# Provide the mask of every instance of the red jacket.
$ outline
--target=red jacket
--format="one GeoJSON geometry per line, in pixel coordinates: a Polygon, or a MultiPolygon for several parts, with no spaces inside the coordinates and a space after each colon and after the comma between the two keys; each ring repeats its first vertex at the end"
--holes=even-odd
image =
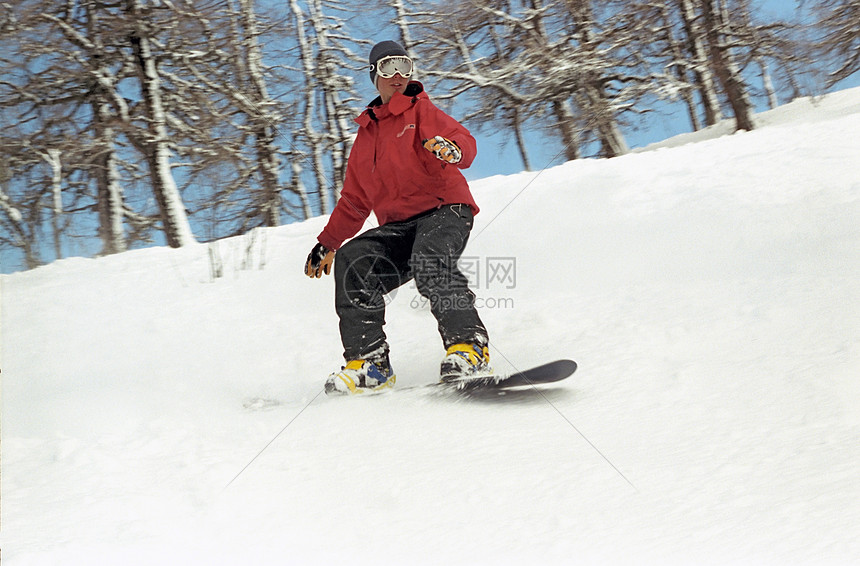
{"type": "Polygon", "coordinates": [[[413,81],[407,86],[406,94],[395,93],[387,105],[378,98],[355,120],[360,127],[348,160],[346,175],[339,200],[318,240],[329,249],[336,249],[360,230],[372,210],[381,224],[399,221],[447,204],[467,203],[477,215],[478,209],[465,178],[459,170],[470,166],[476,155],[476,142],[468,130],[433,104],[419,82],[413,81]],[[450,165],[438,159],[422,146],[422,140],[439,135],[453,141],[461,148],[462,158],[458,164],[450,165]]]}

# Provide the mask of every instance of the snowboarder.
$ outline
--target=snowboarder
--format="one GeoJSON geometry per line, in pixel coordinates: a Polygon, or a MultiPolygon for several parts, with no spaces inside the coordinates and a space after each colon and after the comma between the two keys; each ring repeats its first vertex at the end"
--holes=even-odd
{"type": "Polygon", "coordinates": [[[457,263],[466,245],[478,209],[463,173],[476,156],[476,141],[466,128],[432,104],[420,81],[409,80],[415,68],[405,49],[395,41],[383,41],[374,46],[369,54],[370,77],[379,94],[356,120],[360,127],[349,157],[341,197],[307,259],[304,272],[313,279],[329,273],[334,263],[335,302],[346,365],[326,379],[326,393],[353,394],[392,386],[396,380],[389,361],[389,349],[383,329],[386,294],[414,278],[418,291],[428,300],[446,350],[439,374],[442,381],[489,373],[488,334],[475,308],[475,297],[457,263]],[[380,224],[343,244],[359,231],[372,211],[380,224]]]}

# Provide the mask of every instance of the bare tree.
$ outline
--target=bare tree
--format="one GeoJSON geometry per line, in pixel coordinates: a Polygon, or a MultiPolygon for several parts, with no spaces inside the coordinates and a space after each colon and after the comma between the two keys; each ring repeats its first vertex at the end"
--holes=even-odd
{"type": "Polygon", "coordinates": [[[141,0],[125,0],[124,9],[129,19],[129,39],[132,48],[135,66],[140,83],[143,102],[145,127],[147,131],[146,137],[141,140],[140,147],[148,164],[155,197],[158,203],[165,237],[169,247],[179,247],[190,244],[195,241],[181,196],[175,181],[171,167],[170,135],[167,125],[168,118],[164,104],[161,82],[156,56],[153,50],[150,23],[141,0]]]}
{"type": "MultiPolygon", "coordinates": [[[[468,125],[477,124],[478,128],[512,132],[525,168],[531,168],[524,134],[529,118],[553,105],[544,98],[544,93],[534,89],[529,82],[529,63],[523,38],[533,26],[533,21],[524,21],[524,16],[511,12],[512,5],[501,1],[485,1],[464,4],[453,14],[425,9],[399,14],[399,18],[410,17],[415,28],[416,46],[422,64],[419,70],[423,76],[436,77],[443,93],[434,95],[439,100],[462,100],[461,95],[468,94],[468,109],[462,119],[468,125]]],[[[565,100],[554,106],[558,119],[554,124],[561,137],[568,158],[578,158],[579,141],[572,110],[565,100]]]]}
{"type": "MultiPolygon", "coordinates": [[[[325,4],[320,0],[308,0],[304,7],[296,0],[290,0],[290,8],[295,24],[296,36],[303,87],[297,95],[299,110],[302,117],[301,136],[310,154],[309,159],[318,191],[320,209],[323,214],[328,213],[339,196],[345,174],[347,157],[352,144],[352,118],[356,112],[349,104],[357,99],[351,77],[343,71],[349,69],[350,61],[359,60],[344,43],[345,37],[342,31],[345,21],[333,14],[345,8],[338,3],[325,4]]],[[[301,168],[298,162],[293,165],[294,169],[301,168]]]]}
{"type": "MultiPolygon", "coordinates": [[[[50,214],[54,257],[62,257],[64,245],[74,241],[67,238],[66,232],[76,219],[93,210],[100,210],[98,231],[102,239],[102,253],[113,253],[127,248],[123,225],[124,212],[122,190],[116,176],[116,141],[110,123],[113,103],[119,98],[114,87],[122,70],[115,65],[114,52],[102,41],[105,30],[90,3],[56,5],[40,0],[33,0],[20,4],[15,18],[2,28],[3,40],[11,39],[11,48],[3,51],[9,56],[2,63],[12,70],[0,93],[0,104],[21,127],[7,129],[7,134],[15,136],[6,147],[12,172],[6,196],[9,200],[12,193],[34,195],[40,185],[21,185],[28,172],[47,167],[50,173],[46,199],[36,198],[50,214]],[[30,157],[37,157],[40,163],[35,165],[30,157]],[[90,190],[94,182],[98,190],[90,190]]],[[[37,225],[27,233],[36,239],[41,231],[37,225]]],[[[29,265],[35,256],[34,252],[25,252],[29,265]]],[[[39,222],[40,215],[30,214],[31,222],[39,222]]]]}
{"type": "Polygon", "coordinates": [[[727,97],[735,117],[737,129],[742,130],[751,130],[755,128],[752,117],[752,107],[743,78],[733,56],[730,43],[726,42],[728,22],[724,8],[721,0],[701,0],[703,21],[707,36],[711,63],[715,73],[719,80],[727,97]]]}
{"type": "MultiPolygon", "coordinates": [[[[269,93],[260,40],[261,33],[253,2],[249,0],[238,0],[238,9],[231,9],[231,44],[235,73],[233,82],[227,81],[228,88],[243,87],[237,92],[232,92],[231,97],[247,115],[253,136],[261,185],[260,214],[265,226],[277,226],[281,224],[281,167],[276,138],[278,134],[277,125],[283,122],[283,116],[279,110],[279,106],[269,93]]],[[[309,217],[309,208],[306,194],[298,193],[304,215],[309,217]]]]}
{"type": "Polygon", "coordinates": [[[629,51],[645,74],[650,76],[648,83],[649,94],[660,101],[683,101],[692,128],[695,132],[703,127],[695,95],[697,88],[693,72],[696,66],[690,57],[681,20],[674,4],[670,2],[653,2],[649,0],[623,0],[612,5],[613,13],[607,25],[617,29],[617,34],[625,34],[624,43],[630,46],[629,51]],[[643,30],[648,30],[648,34],[642,34],[643,30]]]}
{"type": "Polygon", "coordinates": [[[311,24],[316,40],[317,54],[317,73],[316,77],[320,99],[320,120],[327,134],[327,150],[330,155],[334,194],[335,199],[339,198],[340,191],[345,177],[347,158],[353,142],[352,119],[353,111],[350,107],[350,103],[356,100],[352,78],[344,72],[349,66],[349,61],[358,59],[343,42],[343,31],[346,25],[345,20],[336,14],[345,8],[338,2],[331,2],[327,5],[321,0],[309,0],[308,4],[311,24]]]}
{"type": "Polygon", "coordinates": [[[573,53],[581,52],[579,60],[584,71],[578,81],[578,87],[573,94],[583,111],[594,125],[605,157],[613,157],[625,154],[629,149],[619,126],[616,115],[617,107],[625,102],[622,96],[613,101],[607,92],[609,84],[614,81],[636,80],[631,77],[624,76],[623,63],[611,57],[608,61],[601,46],[608,45],[609,49],[617,48],[619,44],[612,41],[616,37],[611,28],[604,38],[595,33],[596,21],[591,0],[567,0],[566,4],[574,25],[574,38],[579,47],[573,53]]]}
{"type": "Polygon", "coordinates": [[[42,208],[42,190],[37,191],[21,189],[16,190],[13,186],[13,180],[22,186],[29,189],[40,184],[34,170],[33,156],[28,154],[20,147],[13,147],[18,142],[13,138],[2,139],[3,159],[0,163],[0,215],[0,246],[14,249],[22,254],[24,266],[29,269],[42,265],[43,261],[40,251],[41,244],[42,208]]]}
{"type": "Polygon", "coordinates": [[[58,32],[75,50],[73,57],[78,59],[84,74],[83,80],[92,86],[85,99],[91,108],[93,141],[92,174],[97,185],[97,207],[99,214],[99,233],[103,244],[102,253],[108,254],[126,251],[127,245],[123,225],[124,210],[123,201],[123,192],[118,173],[115,125],[116,119],[128,121],[128,110],[126,102],[118,93],[117,86],[123,67],[117,65],[116,53],[108,50],[110,29],[106,29],[104,19],[93,3],[84,3],[76,13],[70,9],[59,16],[46,13],[41,17],[56,27],[58,32]]]}
{"type": "Polygon", "coordinates": [[[318,189],[320,209],[322,214],[327,214],[333,206],[333,197],[329,190],[329,185],[324,170],[324,134],[319,132],[315,125],[314,117],[316,113],[316,77],[317,67],[313,49],[312,39],[307,36],[305,13],[297,0],[290,0],[290,8],[295,20],[295,25],[304,80],[302,113],[303,119],[302,136],[306,141],[310,148],[312,164],[318,189]]]}
{"type": "Polygon", "coordinates": [[[703,18],[697,14],[695,0],[676,0],[683,23],[687,43],[691,58],[692,67],[699,93],[704,114],[706,127],[713,125],[721,120],[722,116],[715,79],[712,68],[709,63],[708,40],[708,34],[703,18]]]}
{"type": "Polygon", "coordinates": [[[829,88],[847,77],[860,70],[860,17],[860,0],[818,0],[814,4],[815,11],[818,15],[816,26],[822,36],[817,51],[836,68],[829,72],[825,88],[829,88]]]}

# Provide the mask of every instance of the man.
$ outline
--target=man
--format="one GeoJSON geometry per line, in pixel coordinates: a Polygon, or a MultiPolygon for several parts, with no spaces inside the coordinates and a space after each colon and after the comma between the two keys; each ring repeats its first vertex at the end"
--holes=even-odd
{"type": "Polygon", "coordinates": [[[415,68],[404,48],[392,40],[375,44],[369,55],[370,77],[379,94],[356,120],[360,128],[348,160],[346,176],[338,203],[305,264],[306,275],[316,278],[329,273],[334,262],[335,299],[346,366],[329,376],[325,386],[326,393],[354,394],[393,386],[396,378],[389,361],[389,349],[384,332],[384,295],[413,278],[420,293],[428,300],[446,350],[439,375],[443,381],[489,373],[488,334],[475,309],[475,298],[457,264],[467,242],[478,207],[460,170],[469,167],[476,154],[476,142],[466,128],[432,104],[421,83],[409,80],[415,68]],[[343,244],[358,232],[371,212],[375,213],[380,225],[343,244]]]}

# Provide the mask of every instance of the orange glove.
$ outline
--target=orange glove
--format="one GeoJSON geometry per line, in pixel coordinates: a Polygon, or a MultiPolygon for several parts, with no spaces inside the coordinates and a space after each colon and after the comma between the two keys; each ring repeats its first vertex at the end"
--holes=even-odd
{"type": "Polygon", "coordinates": [[[441,136],[436,136],[433,138],[423,140],[423,147],[434,154],[437,158],[448,163],[455,164],[461,161],[462,155],[460,148],[456,143],[441,136]]]}
{"type": "Polygon", "coordinates": [[[323,274],[329,275],[334,259],[335,251],[327,248],[320,243],[317,243],[308,256],[305,267],[305,274],[312,278],[321,278],[323,274]]]}

